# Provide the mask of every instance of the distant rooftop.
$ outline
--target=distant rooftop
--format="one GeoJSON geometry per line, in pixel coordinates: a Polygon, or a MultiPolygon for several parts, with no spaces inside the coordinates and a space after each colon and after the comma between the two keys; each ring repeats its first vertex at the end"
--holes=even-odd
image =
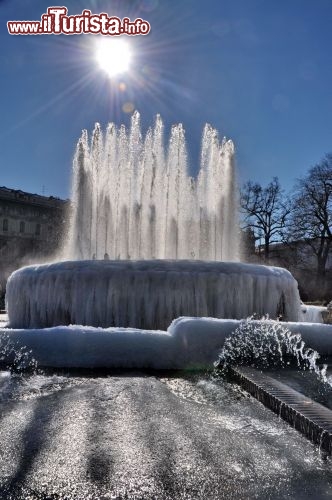
{"type": "Polygon", "coordinates": [[[19,203],[23,203],[31,205],[37,205],[47,207],[54,207],[59,208],[69,203],[69,200],[65,200],[52,196],[44,196],[37,194],[30,193],[19,190],[8,188],[4,186],[0,186],[0,200],[9,201],[19,203]]]}

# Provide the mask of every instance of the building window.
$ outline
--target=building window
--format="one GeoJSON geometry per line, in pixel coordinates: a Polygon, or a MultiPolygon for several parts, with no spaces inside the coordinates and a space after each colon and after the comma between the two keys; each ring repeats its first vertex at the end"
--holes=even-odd
{"type": "Polygon", "coordinates": [[[8,219],[4,219],[3,222],[3,231],[6,232],[8,231],[8,219]]]}
{"type": "Polygon", "coordinates": [[[25,223],[26,222],[22,221],[20,223],[20,228],[19,232],[22,233],[26,232],[25,231],[25,223]]]}
{"type": "Polygon", "coordinates": [[[41,226],[38,222],[38,224],[36,224],[36,228],[35,233],[36,235],[40,235],[41,233],[41,226]]]}

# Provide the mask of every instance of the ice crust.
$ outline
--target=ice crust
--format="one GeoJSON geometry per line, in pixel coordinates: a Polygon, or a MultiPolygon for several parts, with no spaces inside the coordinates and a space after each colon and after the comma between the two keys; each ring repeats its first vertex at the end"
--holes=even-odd
{"type": "MultiPolygon", "coordinates": [[[[192,369],[213,368],[213,364],[217,359],[226,337],[236,330],[240,323],[240,320],[229,320],[210,318],[198,318],[182,317],[173,321],[167,331],[148,331],[133,329],[111,328],[106,329],[71,325],[51,328],[22,330],[16,329],[0,329],[0,343],[2,336],[9,337],[13,342],[32,350],[32,354],[39,366],[62,368],[135,368],[158,369],[192,369]]],[[[300,333],[307,347],[313,348],[321,354],[332,355],[332,325],[286,322],[281,324],[285,326],[293,333],[300,333]]]]}
{"type": "Polygon", "coordinates": [[[300,310],[300,302],[297,283],[290,273],[283,268],[225,262],[149,260],[137,261],[100,261],[72,261],[26,267],[14,272],[8,280],[6,298],[10,328],[42,328],[72,324],[105,327],[127,327],[166,330],[174,318],[188,316],[242,319],[256,313],[259,317],[267,314],[274,319],[281,313],[284,320],[297,321],[300,310]]]}
{"type": "Polygon", "coordinates": [[[323,306],[318,306],[302,304],[301,306],[300,321],[304,322],[315,323],[321,323],[325,322],[323,320],[322,313],[327,310],[327,308],[323,306]]]}

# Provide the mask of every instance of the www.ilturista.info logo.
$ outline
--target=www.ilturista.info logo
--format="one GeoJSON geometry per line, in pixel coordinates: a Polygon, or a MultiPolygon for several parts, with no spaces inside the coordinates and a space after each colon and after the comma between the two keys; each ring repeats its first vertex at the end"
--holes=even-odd
{"type": "Polygon", "coordinates": [[[34,35],[53,34],[57,35],[62,34],[68,35],[83,34],[97,34],[113,36],[118,36],[123,34],[132,36],[139,35],[147,35],[150,31],[150,24],[145,20],[138,18],[133,21],[126,17],[122,19],[111,16],[105,13],[97,14],[93,14],[90,10],[86,9],[79,15],[68,16],[68,9],[63,6],[56,6],[47,8],[47,13],[42,15],[40,21],[8,21],[7,24],[9,34],[14,35],[34,35]]]}

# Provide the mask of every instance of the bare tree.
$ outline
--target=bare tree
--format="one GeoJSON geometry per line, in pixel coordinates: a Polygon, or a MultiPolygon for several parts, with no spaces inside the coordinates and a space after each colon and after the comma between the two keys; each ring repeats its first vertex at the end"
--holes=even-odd
{"type": "Polygon", "coordinates": [[[270,253],[270,245],[281,240],[283,230],[285,229],[287,218],[290,212],[290,205],[284,194],[277,177],[274,177],[266,187],[262,187],[259,183],[247,182],[243,187],[240,194],[240,202],[243,215],[243,229],[250,229],[254,234],[256,241],[264,240],[264,259],[268,260],[270,253]]]}
{"type": "Polygon", "coordinates": [[[310,169],[307,175],[303,178],[299,180],[294,191],[294,196],[289,228],[289,241],[303,241],[312,252],[317,260],[317,277],[322,278],[325,274],[327,262],[332,245],[332,153],[326,155],[320,163],[310,169]]]}

